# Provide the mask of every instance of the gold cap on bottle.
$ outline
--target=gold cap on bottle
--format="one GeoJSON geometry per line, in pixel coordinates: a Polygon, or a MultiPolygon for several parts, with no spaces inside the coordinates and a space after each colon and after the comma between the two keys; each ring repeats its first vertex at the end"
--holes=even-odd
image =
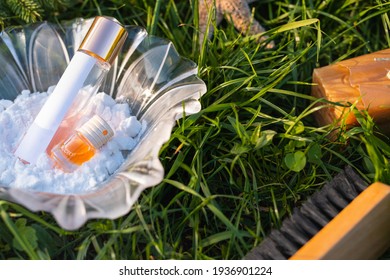
{"type": "Polygon", "coordinates": [[[94,20],[91,26],[83,40],[79,48],[79,50],[83,51],[95,57],[111,64],[113,63],[125,41],[127,36],[127,31],[115,18],[103,16],[97,16],[94,20]]]}

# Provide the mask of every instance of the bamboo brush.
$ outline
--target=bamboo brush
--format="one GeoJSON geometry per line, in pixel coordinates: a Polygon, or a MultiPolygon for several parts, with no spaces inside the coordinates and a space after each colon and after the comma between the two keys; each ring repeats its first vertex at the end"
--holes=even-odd
{"type": "Polygon", "coordinates": [[[299,209],[295,209],[291,217],[283,221],[281,229],[272,231],[265,240],[246,255],[244,259],[371,259],[379,258],[390,246],[390,186],[379,183],[375,183],[369,186],[353,171],[351,167],[347,167],[319,191],[312,195],[299,209]]]}

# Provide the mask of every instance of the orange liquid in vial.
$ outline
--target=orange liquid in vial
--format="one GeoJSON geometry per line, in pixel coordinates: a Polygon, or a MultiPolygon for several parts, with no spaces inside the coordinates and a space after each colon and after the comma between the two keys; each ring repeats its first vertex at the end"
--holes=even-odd
{"type": "Polygon", "coordinates": [[[63,143],[54,147],[50,155],[53,160],[54,160],[54,164],[57,168],[61,169],[65,172],[72,172],[79,166],[90,159],[95,155],[96,149],[92,145],[83,135],[79,133],[75,133],[67,140],[63,143]]]}
{"type": "Polygon", "coordinates": [[[98,149],[108,141],[113,136],[113,132],[110,126],[102,119],[96,115],[84,124],[81,128],[77,130],[66,140],[52,149],[50,156],[54,161],[55,166],[66,172],[72,172],[79,166],[93,157],[98,149]]]}
{"type": "Polygon", "coordinates": [[[80,165],[85,162],[92,158],[95,154],[96,151],[94,147],[90,144],[88,140],[78,133],[78,134],[73,135],[71,138],[61,145],[61,150],[64,156],[72,163],[78,165],[80,165]]]}

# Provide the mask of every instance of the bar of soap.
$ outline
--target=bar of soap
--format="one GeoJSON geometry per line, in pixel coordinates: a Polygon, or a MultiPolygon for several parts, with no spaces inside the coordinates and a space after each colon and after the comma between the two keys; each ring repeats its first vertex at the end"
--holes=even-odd
{"type": "Polygon", "coordinates": [[[333,103],[318,111],[316,117],[320,126],[334,123],[339,124],[343,123],[348,126],[358,125],[356,119],[351,110],[353,105],[359,110],[367,110],[368,113],[379,126],[386,128],[390,120],[390,49],[384,50],[335,63],[331,65],[315,69],[313,73],[313,80],[312,95],[318,98],[323,98],[333,103]]]}

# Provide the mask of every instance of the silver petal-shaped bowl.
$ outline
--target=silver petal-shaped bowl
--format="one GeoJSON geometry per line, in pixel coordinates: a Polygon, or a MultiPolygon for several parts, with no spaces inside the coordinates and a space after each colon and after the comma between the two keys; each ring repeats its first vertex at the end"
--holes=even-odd
{"type": "MultiPolygon", "coordinates": [[[[20,204],[33,211],[46,211],[52,213],[59,225],[67,230],[74,230],[82,226],[90,218],[116,218],[128,213],[142,191],[161,182],[165,173],[158,157],[160,148],[170,137],[175,121],[184,115],[189,115],[199,112],[201,108],[199,98],[207,91],[204,82],[197,77],[197,65],[179,55],[171,42],[161,38],[148,35],[144,29],[136,26],[126,26],[129,35],[123,48],[100,90],[123,102],[127,102],[133,114],[141,121],[146,121],[147,127],[136,147],[129,153],[121,167],[108,179],[96,187],[97,191],[91,193],[71,194],[61,194],[29,191],[0,185],[0,198],[20,204]]],[[[76,19],[59,25],[46,22],[20,27],[8,28],[0,34],[0,60],[3,65],[0,69],[0,99],[14,100],[23,90],[28,89],[32,92],[47,91],[48,87],[57,84],[68,63],[84,37],[94,19],[76,19]]]]}

